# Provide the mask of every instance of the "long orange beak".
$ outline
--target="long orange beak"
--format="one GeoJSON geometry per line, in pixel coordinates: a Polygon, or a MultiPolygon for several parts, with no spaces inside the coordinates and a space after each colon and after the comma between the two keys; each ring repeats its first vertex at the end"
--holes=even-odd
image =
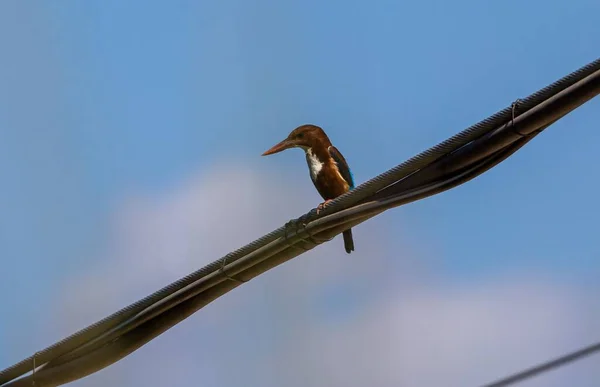
{"type": "Polygon", "coordinates": [[[263,156],[274,154],[293,147],[296,145],[294,142],[287,139],[285,139],[271,148],[264,152],[262,155],[263,156]]]}

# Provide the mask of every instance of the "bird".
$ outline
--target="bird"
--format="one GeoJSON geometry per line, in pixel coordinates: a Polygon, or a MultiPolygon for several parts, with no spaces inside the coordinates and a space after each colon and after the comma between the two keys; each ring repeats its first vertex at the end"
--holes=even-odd
{"type": "MultiPolygon", "coordinates": [[[[330,139],[321,127],[311,124],[304,124],[293,129],[286,138],[263,153],[262,156],[271,155],[292,148],[300,148],[304,151],[309,170],[310,177],[316,189],[324,200],[317,208],[317,215],[330,201],[354,188],[354,180],[353,175],[344,157],[338,149],[332,145],[330,139]]],[[[351,228],[343,232],[344,249],[349,255],[354,249],[354,243],[351,228]]]]}

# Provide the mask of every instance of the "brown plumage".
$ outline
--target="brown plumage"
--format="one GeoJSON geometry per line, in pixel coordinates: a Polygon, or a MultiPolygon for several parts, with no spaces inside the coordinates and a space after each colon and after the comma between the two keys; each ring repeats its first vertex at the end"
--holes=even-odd
{"type": "MultiPolygon", "coordinates": [[[[277,153],[290,148],[298,147],[304,150],[310,174],[311,179],[317,190],[325,201],[317,207],[317,211],[321,210],[328,202],[343,194],[354,187],[353,177],[346,161],[341,153],[334,147],[322,128],[314,125],[302,125],[293,130],[288,137],[265,152],[263,156],[277,153]]],[[[347,253],[353,252],[354,247],[351,228],[343,232],[345,249],[347,253]]]]}

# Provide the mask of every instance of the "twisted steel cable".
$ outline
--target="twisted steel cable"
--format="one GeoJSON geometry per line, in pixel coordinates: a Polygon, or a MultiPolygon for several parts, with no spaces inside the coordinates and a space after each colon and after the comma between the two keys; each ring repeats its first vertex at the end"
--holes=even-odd
{"type": "MultiPolygon", "coordinates": [[[[590,76],[600,69],[600,58],[541,90],[520,101],[517,107],[508,107],[382,174],[360,185],[348,193],[336,199],[317,217],[312,211],[302,216],[310,227],[306,227],[300,231],[286,235],[287,227],[281,227],[264,236],[137,302],[74,334],[22,361],[0,372],[0,386],[32,370],[33,364],[40,365],[55,361],[54,365],[41,370],[50,373],[52,369],[86,354],[92,349],[98,349],[93,344],[104,345],[112,339],[119,338],[121,334],[129,333],[135,328],[156,320],[158,307],[162,306],[161,314],[168,312],[165,302],[180,297],[177,305],[199,305],[203,303],[193,299],[203,292],[212,291],[218,297],[217,288],[225,292],[239,285],[226,280],[223,274],[225,268],[230,276],[242,273],[241,278],[248,279],[253,277],[253,270],[260,274],[259,266],[267,267],[278,264],[302,253],[298,249],[293,247],[296,243],[305,243],[310,240],[308,232],[326,234],[329,226],[330,233],[339,233],[349,222],[368,218],[364,213],[343,222],[344,210],[348,210],[354,204],[367,200],[375,194],[396,183],[418,170],[423,169],[433,163],[497,129],[503,124],[508,127],[508,123],[516,117],[590,76]],[[89,348],[85,351],[80,350],[78,355],[64,356],[62,361],[55,360],[68,353],[74,353],[77,348],[89,348]],[[196,286],[193,293],[188,291],[199,281],[204,283],[201,287],[196,286]],[[280,256],[267,264],[266,259],[278,254],[280,256]],[[332,226],[334,215],[338,216],[339,224],[332,226]],[[328,218],[332,223],[325,227],[328,218]],[[280,243],[283,238],[288,245],[280,243]],[[324,227],[319,231],[319,225],[324,227]]],[[[383,207],[372,209],[371,215],[383,211],[383,207]]],[[[309,243],[308,250],[316,245],[309,243]]]]}

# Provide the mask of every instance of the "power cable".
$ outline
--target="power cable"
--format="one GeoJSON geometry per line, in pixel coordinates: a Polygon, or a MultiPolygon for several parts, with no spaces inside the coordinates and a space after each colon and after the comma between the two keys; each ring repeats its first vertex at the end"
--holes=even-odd
{"type": "Polygon", "coordinates": [[[302,225],[291,232],[284,226],[235,251],[174,283],[14,365],[0,372],[0,383],[3,387],[28,386],[35,381],[36,386],[64,384],[106,367],[132,352],[201,308],[241,284],[226,279],[233,276],[241,281],[246,281],[318,245],[318,240],[327,240],[340,233],[350,225],[356,225],[385,210],[439,193],[472,179],[504,160],[554,122],[600,93],[600,63],[599,59],[496,114],[363,184],[334,201],[318,216],[312,211],[298,218],[294,223],[302,225]],[[32,370],[33,364],[40,366],[35,374],[16,379],[32,370]]]}
{"type": "Polygon", "coordinates": [[[542,373],[550,371],[554,369],[572,362],[580,360],[595,353],[600,351],[600,343],[596,343],[591,345],[549,361],[538,365],[502,379],[480,387],[505,387],[530,378],[537,376],[542,373]]]}

